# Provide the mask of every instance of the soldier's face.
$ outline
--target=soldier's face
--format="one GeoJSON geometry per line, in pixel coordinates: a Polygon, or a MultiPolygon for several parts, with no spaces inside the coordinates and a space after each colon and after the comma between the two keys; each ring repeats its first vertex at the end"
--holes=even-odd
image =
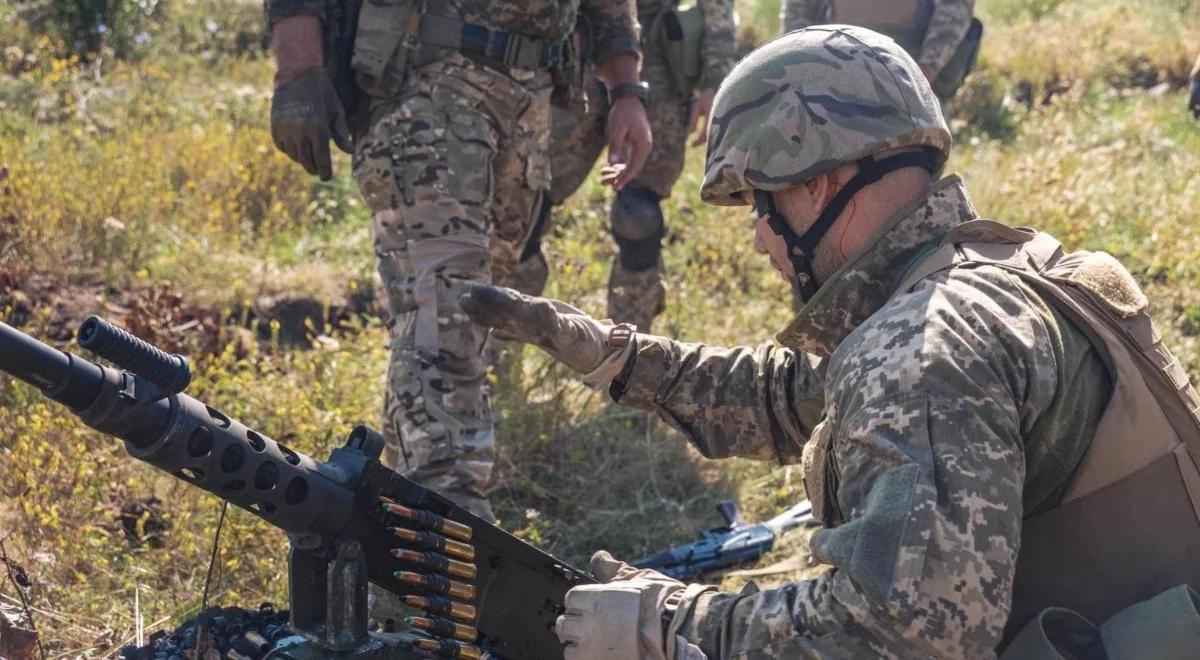
{"type": "Polygon", "coordinates": [[[773,268],[789,281],[794,277],[795,273],[790,261],[787,256],[787,250],[785,240],[769,227],[767,216],[763,215],[757,218],[755,226],[754,239],[755,250],[760,254],[767,255],[773,268]]]}
{"type": "MultiPolygon", "coordinates": [[[[813,224],[820,215],[822,190],[817,186],[804,184],[790,189],[776,192],[774,197],[777,210],[784,218],[792,232],[800,236],[813,224]]],[[[756,251],[768,257],[773,268],[790,283],[796,274],[792,261],[788,256],[786,240],[770,227],[768,215],[756,213],[757,217],[755,226],[754,241],[756,251]]],[[[743,192],[743,198],[753,208],[753,192],[743,192]]]]}
{"type": "MultiPolygon", "coordinates": [[[[775,206],[793,232],[801,237],[817,220],[839,190],[857,171],[857,165],[847,164],[798,185],[773,193],[775,206]]],[[[866,226],[851,226],[848,220],[855,215],[857,204],[852,203],[838,218],[810,256],[813,270],[820,282],[834,273],[863,240],[871,236],[866,226]]],[[[772,265],[788,282],[792,282],[796,274],[788,255],[786,241],[769,226],[767,216],[757,217],[755,232],[755,247],[758,252],[769,256],[772,265]]],[[[741,198],[753,207],[754,197],[752,192],[744,191],[741,198]]]]}

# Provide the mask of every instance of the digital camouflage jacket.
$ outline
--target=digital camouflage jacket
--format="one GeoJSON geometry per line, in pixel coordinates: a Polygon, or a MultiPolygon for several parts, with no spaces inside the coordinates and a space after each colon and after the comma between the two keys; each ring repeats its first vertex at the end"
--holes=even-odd
{"type": "Polygon", "coordinates": [[[620,403],[655,411],[710,457],[745,456],[805,464],[807,490],[826,527],[812,539],[813,556],[834,568],[819,578],[753,594],[708,593],[700,597],[679,631],[711,658],[882,657],[992,658],[1008,617],[1020,534],[1027,458],[1022,444],[1057,397],[1056,331],[1048,326],[1045,305],[999,268],[952,269],[928,277],[906,292],[894,291],[904,276],[951,226],[977,217],[957,177],[939,181],[927,198],[895,217],[875,243],[833,275],[778,339],[787,346],[725,349],[637,335],[634,361],[611,390],[620,403]]]}
{"type": "MultiPolygon", "coordinates": [[[[584,15],[590,22],[593,33],[593,59],[599,63],[615,55],[638,52],[636,30],[628,0],[449,0],[441,4],[437,12],[492,29],[513,32],[540,39],[563,40],[573,30],[578,13],[584,15]]],[[[316,16],[324,21],[330,3],[340,0],[265,0],[268,22],[272,23],[286,16],[301,14],[316,16]]]]}

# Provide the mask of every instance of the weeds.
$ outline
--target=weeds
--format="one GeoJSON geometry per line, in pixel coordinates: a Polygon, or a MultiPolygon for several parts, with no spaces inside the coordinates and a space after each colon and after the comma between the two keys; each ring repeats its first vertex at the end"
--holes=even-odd
{"type": "MultiPolygon", "coordinates": [[[[159,7],[142,43],[124,60],[73,57],[60,42],[0,4],[0,255],[0,313],[39,334],[61,313],[50,300],[20,299],[20,283],[45,277],[90,293],[74,304],[111,317],[196,358],[192,394],[319,460],[358,422],[378,424],[388,330],[376,320],[308,328],[326,338],[307,351],[288,347],[278,326],[259,340],[243,331],[263,299],[303,295],[327,306],[374,277],[368,221],[342,159],[334,183],[316,184],[271,147],[265,126],[271,63],[262,55],[257,2],[204,0],[159,7]],[[184,312],[194,315],[205,331],[176,332],[184,312]],[[126,291],[135,291],[145,305],[117,304],[126,291]]],[[[1125,260],[1145,284],[1164,334],[1194,377],[1200,377],[1199,239],[1190,219],[1200,202],[1200,127],[1185,114],[1178,85],[1200,28],[1195,3],[1175,0],[981,0],[978,6],[988,27],[981,65],[950,109],[959,143],[950,168],[964,172],[981,213],[1004,222],[1048,228],[1070,247],[1105,249],[1125,260]]],[[[70,420],[26,387],[1,379],[0,395],[0,540],[31,577],[30,597],[50,654],[99,657],[130,637],[135,589],[148,623],[185,618],[197,608],[218,501],[130,459],[121,447],[70,420]],[[154,505],[163,512],[152,531],[162,543],[143,542],[154,505]]],[[[491,495],[506,529],[579,563],[602,546],[628,558],[689,538],[719,520],[710,505],[719,497],[736,497],[750,518],[770,516],[803,495],[798,468],[737,461],[706,462],[659,421],[612,406],[532,348],[519,351],[513,377],[494,380],[499,458],[491,495]]],[[[752,226],[744,210],[707,207],[698,202],[701,156],[695,150],[666,210],[669,232],[664,256],[671,302],[654,331],[688,340],[738,345],[768,340],[788,319],[788,292],[751,244],[752,226]]],[[[593,181],[559,212],[546,246],[554,269],[548,293],[602,315],[611,245],[606,230],[608,193],[593,181]]],[[[213,601],[224,603],[283,602],[287,539],[247,513],[233,509],[226,523],[213,601]]],[[[740,2],[742,41],[763,40],[777,29],[778,1],[740,2]]],[[[768,562],[804,552],[804,536],[793,534],[768,562]]],[[[798,566],[765,581],[807,574],[798,566]]]]}

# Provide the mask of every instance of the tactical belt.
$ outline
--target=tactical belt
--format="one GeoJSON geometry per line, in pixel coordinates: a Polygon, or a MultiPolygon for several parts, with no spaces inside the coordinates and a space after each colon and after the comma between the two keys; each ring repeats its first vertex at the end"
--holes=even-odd
{"type": "Polygon", "coordinates": [[[470,57],[483,59],[487,63],[501,64],[508,67],[535,70],[545,70],[561,65],[564,61],[564,42],[539,39],[516,33],[497,30],[447,17],[428,13],[422,16],[418,39],[423,43],[455,49],[470,57]]]}

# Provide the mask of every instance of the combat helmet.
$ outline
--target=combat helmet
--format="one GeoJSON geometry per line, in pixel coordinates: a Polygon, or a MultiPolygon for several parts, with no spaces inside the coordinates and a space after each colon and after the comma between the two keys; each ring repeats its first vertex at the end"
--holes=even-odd
{"type": "Polygon", "coordinates": [[[928,168],[935,176],[943,170],[952,140],[938,101],[920,69],[907,52],[889,37],[861,27],[835,25],[814,27],[788,33],[760,47],[740,61],[722,83],[715,99],[708,136],[705,175],[701,190],[702,200],[715,205],[743,205],[742,192],[753,190],[757,212],[768,217],[772,229],[787,241],[789,254],[797,275],[799,293],[807,298],[817,289],[808,257],[855,193],[894,169],[916,165],[928,168]],[[775,209],[773,193],[802,183],[847,162],[858,162],[861,172],[846,183],[811,228],[798,237],[775,209]],[[927,147],[880,159],[874,155],[903,147],[927,147]]]}

